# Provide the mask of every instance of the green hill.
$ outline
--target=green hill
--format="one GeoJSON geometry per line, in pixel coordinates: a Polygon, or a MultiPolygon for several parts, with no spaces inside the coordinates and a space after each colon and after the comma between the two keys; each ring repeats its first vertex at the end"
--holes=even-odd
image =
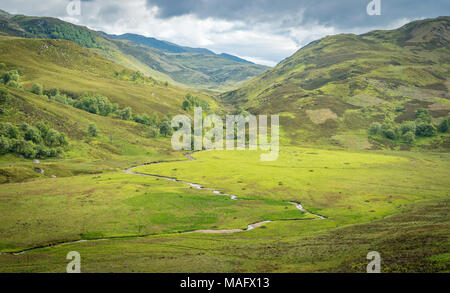
{"type": "Polygon", "coordinates": [[[55,18],[45,17],[33,17],[21,15],[13,15],[2,12],[0,16],[0,34],[28,38],[63,39],[75,42],[102,56],[131,69],[138,70],[149,76],[157,79],[190,86],[212,89],[229,88],[263,72],[268,67],[247,63],[224,56],[207,53],[201,50],[176,53],[168,52],[126,40],[115,39],[101,32],[93,31],[85,27],[74,25],[55,18]]]}
{"type": "MultiPolygon", "coordinates": [[[[415,119],[415,113],[420,108],[428,109],[435,127],[449,114],[450,104],[448,90],[450,79],[449,17],[439,17],[410,23],[401,28],[390,31],[374,31],[363,35],[345,34],[329,36],[311,43],[263,74],[232,91],[220,95],[224,102],[247,109],[251,112],[264,114],[280,113],[284,132],[293,144],[334,144],[346,147],[365,148],[390,147],[410,148],[411,145],[402,143],[402,139],[394,140],[387,139],[381,135],[375,135],[368,137],[367,130],[373,122],[383,123],[387,118],[391,121],[392,127],[399,127],[402,122],[415,119]]],[[[435,148],[448,148],[450,144],[447,135],[438,135],[432,138],[418,138],[415,144],[435,148]]]]}

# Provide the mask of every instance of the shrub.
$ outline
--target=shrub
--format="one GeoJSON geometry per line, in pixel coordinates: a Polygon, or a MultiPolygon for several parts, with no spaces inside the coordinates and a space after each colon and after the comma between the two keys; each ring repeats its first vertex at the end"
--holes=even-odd
{"type": "Polygon", "coordinates": [[[5,84],[10,87],[17,88],[21,88],[20,84],[16,81],[12,80],[9,81],[5,84]]]}
{"type": "Polygon", "coordinates": [[[414,134],[416,130],[416,125],[414,121],[406,121],[402,123],[400,127],[401,129],[401,133],[404,134],[408,132],[412,132],[414,134]]]}
{"type": "Polygon", "coordinates": [[[122,120],[131,120],[132,116],[132,109],[129,107],[127,107],[122,110],[121,110],[119,115],[122,120]]]}
{"type": "Polygon", "coordinates": [[[18,84],[20,81],[20,76],[17,70],[12,70],[7,72],[2,75],[2,79],[4,84],[7,84],[12,81],[16,82],[18,84]]]}
{"type": "Polygon", "coordinates": [[[49,127],[49,126],[41,122],[40,122],[36,124],[36,128],[40,131],[41,135],[41,137],[43,137],[44,138],[47,134],[50,128],[49,127]]]}
{"type": "Polygon", "coordinates": [[[96,125],[92,123],[88,125],[88,130],[89,136],[90,134],[93,138],[94,137],[98,136],[98,130],[96,125]]]}
{"type": "Polygon", "coordinates": [[[160,133],[165,136],[171,135],[173,131],[171,126],[169,122],[169,121],[166,120],[162,122],[160,128],[160,133]]]}
{"type": "Polygon", "coordinates": [[[450,128],[450,117],[446,117],[448,118],[444,118],[442,122],[439,124],[438,129],[439,132],[444,133],[448,132],[448,131],[450,128]]]}
{"type": "Polygon", "coordinates": [[[421,108],[417,110],[415,114],[416,120],[418,120],[426,122],[431,122],[431,117],[428,110],[423,108],[421,108]]]}
{"type": "Polygon", "coordinates": [[[415,134],[412,132],[407,132],[402,135],[402,139],[407,143],[410,144],[414,143],[415,139],[415,134]]]}
{"type": "Polygon", "coordinates": [[[149,127],[147,132],[147,136],[151,138],[155,138],[156,137],[160,134],[160,130],[155,126],[153,126],[153,125],[149,127]]]}
{"type": "Polygon", "coordinates": [[[431,137],[435,135],[437,130],[436,131],[436,127],[430,123],[426,122],[422,122],[416,125],[416,134],[417,136],[426,137],[431,137]]]}
{"type": "Polygon", "coordinates": [[[43,86],[41,85],[42,84],[37,83],[33,84],[31,92],[37,95],[43,95],[43,86]]]}
{"type": "Polygon", "coordinates": [[[39,144],[42,140],[40,132],[37,128],[33,127],[27,127],[29,128],[25,131],[24,136],[25,140],[31,141],[37,144],[39,144]]]}
{"type": "Polygon", "coordinates": [[[10,97],[9,93],[8,91],[4,89],[0,89],[0,103],[5,103],[10,97]]]}
{"type": "Polygon", "coordinates": [[[387,138],[393,140],[396,138],[396,134],[394,128],[387,128],[383,130],[383,135],[387,138]]]}
{"type": "Polygon", "coordinates": [[[373,122],[375,123],[372,123],[369,129],[369,133],[372,135],[374,135],[378,134],[381,130],[381,124],[377,122],[373,122]]]}
{"type": "Polygon", "coordinates": [[[146,125],[150,125],[151,124],[150,119],[150,118],[147,114],[144,114],[140,115],[136,115],[133,117],[133,121],[137,122],[138,123],[146,125]]]}
{"type": "Polygon", "coordinates": [[[18,128],[10,123],[6,122],[8,123],[1,123],[0,126],[0,135],[4,136],[8,138],[18,138],[20,134],[18,128]]]}
{"type": "Polygon", "coordinates": [[[60,133],[57,131],[53,129],[49,129],[46,135],[44,140],[46,145],[53,147],[54,146],[58,146],[59,144],[59,139],[60,133]]]}
{"type": "Polygon", "coordinates": [[[10,144],[10,140],[7,138],[3,136],[0,136],[0,154],[5,154],[9,152],[10,150],[11,145],[10,144]]]}

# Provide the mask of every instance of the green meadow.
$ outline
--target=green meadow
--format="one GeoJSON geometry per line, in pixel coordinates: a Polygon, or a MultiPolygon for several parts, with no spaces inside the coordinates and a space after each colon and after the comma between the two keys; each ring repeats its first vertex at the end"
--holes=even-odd
{"type": "MultiPolygon", "coordinates": [[[[67,252],[78,251],[81,255],[81,272],[177,272],[181,273],[206,272],[366,272],[368,251],[378,251],[382,257],[382,272],[450,272],[450,159],[449,78],[448,17],[413,22],[397,30],[373,32],[358,36],[350,34],[332,36],[313,42],[279,64],[230,91],[218,94],[220,90],[257,73],[249,64],[241,71],[230,68],[216,72],[208,72],[217,60],[211,60],[206,69],[199,56],[187,54],[175,63],[195,69],[195,73],[208,71],[207,90],[181,85],[163,77],[168,73],[150,65],[159,60],[143,46],[105,39],[96,33],[79,28],[83,33],[79,39],[38,39],[29,32],[22,39],[10,21],[0,14],[0,20],[9,25],[0,29],[0,272],[66,272],[67,252]],[[192,115],[194,105],[208,105],[203,114],[278,114],[280,118],[280,149],[277,161],[260,161],[261,151],[205,150],[188,155],[188,151],[174,151],[171,145],[171,118],[178,114],[192,115]],[[209,77],[227,75],[223,83],[209,77]],[[140,59],[133,59],[130,53],[139,54],[140,59]],[[54,142],[55,134],[64,142],[54,142]],[[435,33],[444,30],[445,36],[435,33]]],[[[197,84],[201,78],[185,68],[170,75],[176,80],[192,79],[189,84],[197,84]]],[[[32,25],[38,18],[15,17],[32,25]]],[[[166,60],[177,59],[177,54],[168,54],[166,60]]],[[[46,24],[61,24],[47,19],[46,24]]]]}

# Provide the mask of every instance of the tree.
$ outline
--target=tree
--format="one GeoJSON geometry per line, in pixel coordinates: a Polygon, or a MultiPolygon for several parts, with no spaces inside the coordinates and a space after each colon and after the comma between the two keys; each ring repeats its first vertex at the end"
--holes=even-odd
{"type": "Polygon", "coordinates": [[[10,123],[8,122],[6,123],[1,123],[0,126],[0,135],[7,137],[12,139],[19,138],[20,134],[18,128],[10,123]]]}
{"type": "Polygon", "coordinates": [[[43,95],[43,88],[41,84],[37,83],[33,84],[31,92],[37,95],[43,95]]]}
{"type": "Polygon", "coordinates": [[[172,135],[173,130],[172,129],[171,125],[170,125],[169,121],[165,120],[161,123],[160,129],[160,133],[165,136],[172,135]]]}
{"type": "Polygon", "coordinates": [[[12,70],[7,72],[2,75],[3,82],[4,84],[8,84],[11,81],[13,81],[17,83],[17,85],[20,81],[20,76],[17,70],[12,70]]]}
{"type": "Polygon", "coordinates": [[[59,144],[59,139],[60,133],[57,131],[53,129],[49,129],[46,135],[44,141],[45,139],[45,144],[52,147],[54,146],[58,146],[59,144]]]}
{"type": "Polygon", "coordinates": [[[402,134],[404,134],[408,132],[412,132],[414,134],[416,130],[416,125],[414,121],[406,121],[402,123],[400,127],[402,134]]]}
{"type": "Polygon", "coordinates": [[[49,95],[53,97],[55,96],[59,96],[60,94],[60,90],[57,88],[53,88],[49,91],[49,95]]]}
{"type": "Polygon", "coordinates": [[[373,122],[375,123],[372,123],[369,129],[369,133],[372,135],[374,135],[378,134],[381,130],[381,124],[377,122],[373,122]]]}
{"type": "Polygon", "coordinates": [[[426,137],[431,137],[435,135],[437,130],[436,131],[436,127],[432,124],[427,122],[422,122],[416,125],[416,134],[417,136],[426,137]]]}
{"type": "Polygon", "coordinates": [[[448,131],[450,128],[450,117],[446,117],[448,118],[444,118],[442,122],[439,124],[438,128],[439,132],[444,133],[448,132],[448,131]]]}
{"type": "Polygon", "coordinates": [[[423,108],[421,108],[417,110],[415,114],[416,120],[420,120],[424,122],[431,122],[431,117],[428,110],[423,108]]]}
{"type": "Polygon", "coordinates": [[[402,139],[407,143],[410,144],[414,143],[415,139],[415,135],[414,133],[410,131],[411,132],[407,132],[402,135],[402,139]]]}
{"type": "Polygon", "coordinates": [[[92,123],[88,125],[88,130],[89,136],[90,134],[93,138],[94,137],[98,136],[99,133],[96,125],[92,123]]]}
{"type": "Polygon", "coordinates": [[[147,135],[148,137],[153,138],[157,137],[160,133],[160,131],[156,126],[152,125],[148,127],[147,135]]]}
{"type": "Polygon", "coordinates": [[[124,108],[124,109],[120,111],[120,116],[122,120],[130,120],[132,117],[132,109],[129,107],[128,107],[124,108]]]}
{"type": "Polygon", "coordinates": [[[37,128],[33,127],[28,127],[24,135],[25,140],[32,141],[37,144],[39,144],[42,140],[40,132],[37,128]]]}
{"type": "Polygon", "coordinates": [[[7,138],[3,136],[0,136],[0,154],[5,154],[9,152],[11,147],[10,140],[7,138]]]}
{"type": "Polygon", "coordinates": [[[10,97],[9,93],[8,91],[4,89],[0,89],[0,103],[5,103],[10,97]]]}
{"type": "Polygon", "coordinates": [[[143,124],[145,125],[149,125],[151,124],[150,119],[150,118],[147,114],[144,114],[140,115],[135,115],[133,118],[133,120],[137,123],[143,124]]]}
{"type": "Polygon", "coordinates": [[[49,127],[49,126],[41,122],[40,122],[36,124],[36,128],[40,131],[41,135],[41,137],[43,137],[44,138],[47,134],[50,128],[49,127]]]}

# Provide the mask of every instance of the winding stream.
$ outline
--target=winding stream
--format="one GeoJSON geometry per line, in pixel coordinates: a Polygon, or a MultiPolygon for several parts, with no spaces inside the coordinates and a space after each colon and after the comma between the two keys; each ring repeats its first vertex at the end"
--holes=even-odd
{"type": "MultiPolygon", "coordinates": [[[[237,196],[214,189],[205,187],[199,184],[186,181],[175,178],[152,174],[147,174],[134,172],[131,170],[141,167],[156,164],[175,162],[185,162],[185,160],[175,160],[171,161],[160,161],[148,163],[128,168],[122,171],[128,174],[138,176],[144,176],[160,178],[170,181],[184,183],[194,188],[199,189],[212,191],[212,193],[220,195],[229,196],[231,200],[238,200],[237,196]]],[[[148,234],[144,235],[139,235],[104,237],[100,238],[65,241],[49,244],[38,246],[15,252],[0,252],[0,254],[7,254],[18,255],[38,249],[60,245],[92,241],[100,241],[117,239],[136,238],[148,237],[157,234],[148,234]]],[[[169,233],[169,234],[192,233],[228,234],[249,231],[259,227],[266,223],[272,222],[269,219],[255,223],[249,224],[246,229],[237,228],[235,229],[224,229],[220,230],[206,229],[187,231],[169,233]]],[[[326,217],[309,212],[298,202],[288,202],[291,204],[295,205],[300,211],[308,213],[316,217],[315,220],[319,220],[326,219],[326,217]]],[[[185,155],[190,161],[195,160],[192,156],[192,152],[185,155]]]]}

